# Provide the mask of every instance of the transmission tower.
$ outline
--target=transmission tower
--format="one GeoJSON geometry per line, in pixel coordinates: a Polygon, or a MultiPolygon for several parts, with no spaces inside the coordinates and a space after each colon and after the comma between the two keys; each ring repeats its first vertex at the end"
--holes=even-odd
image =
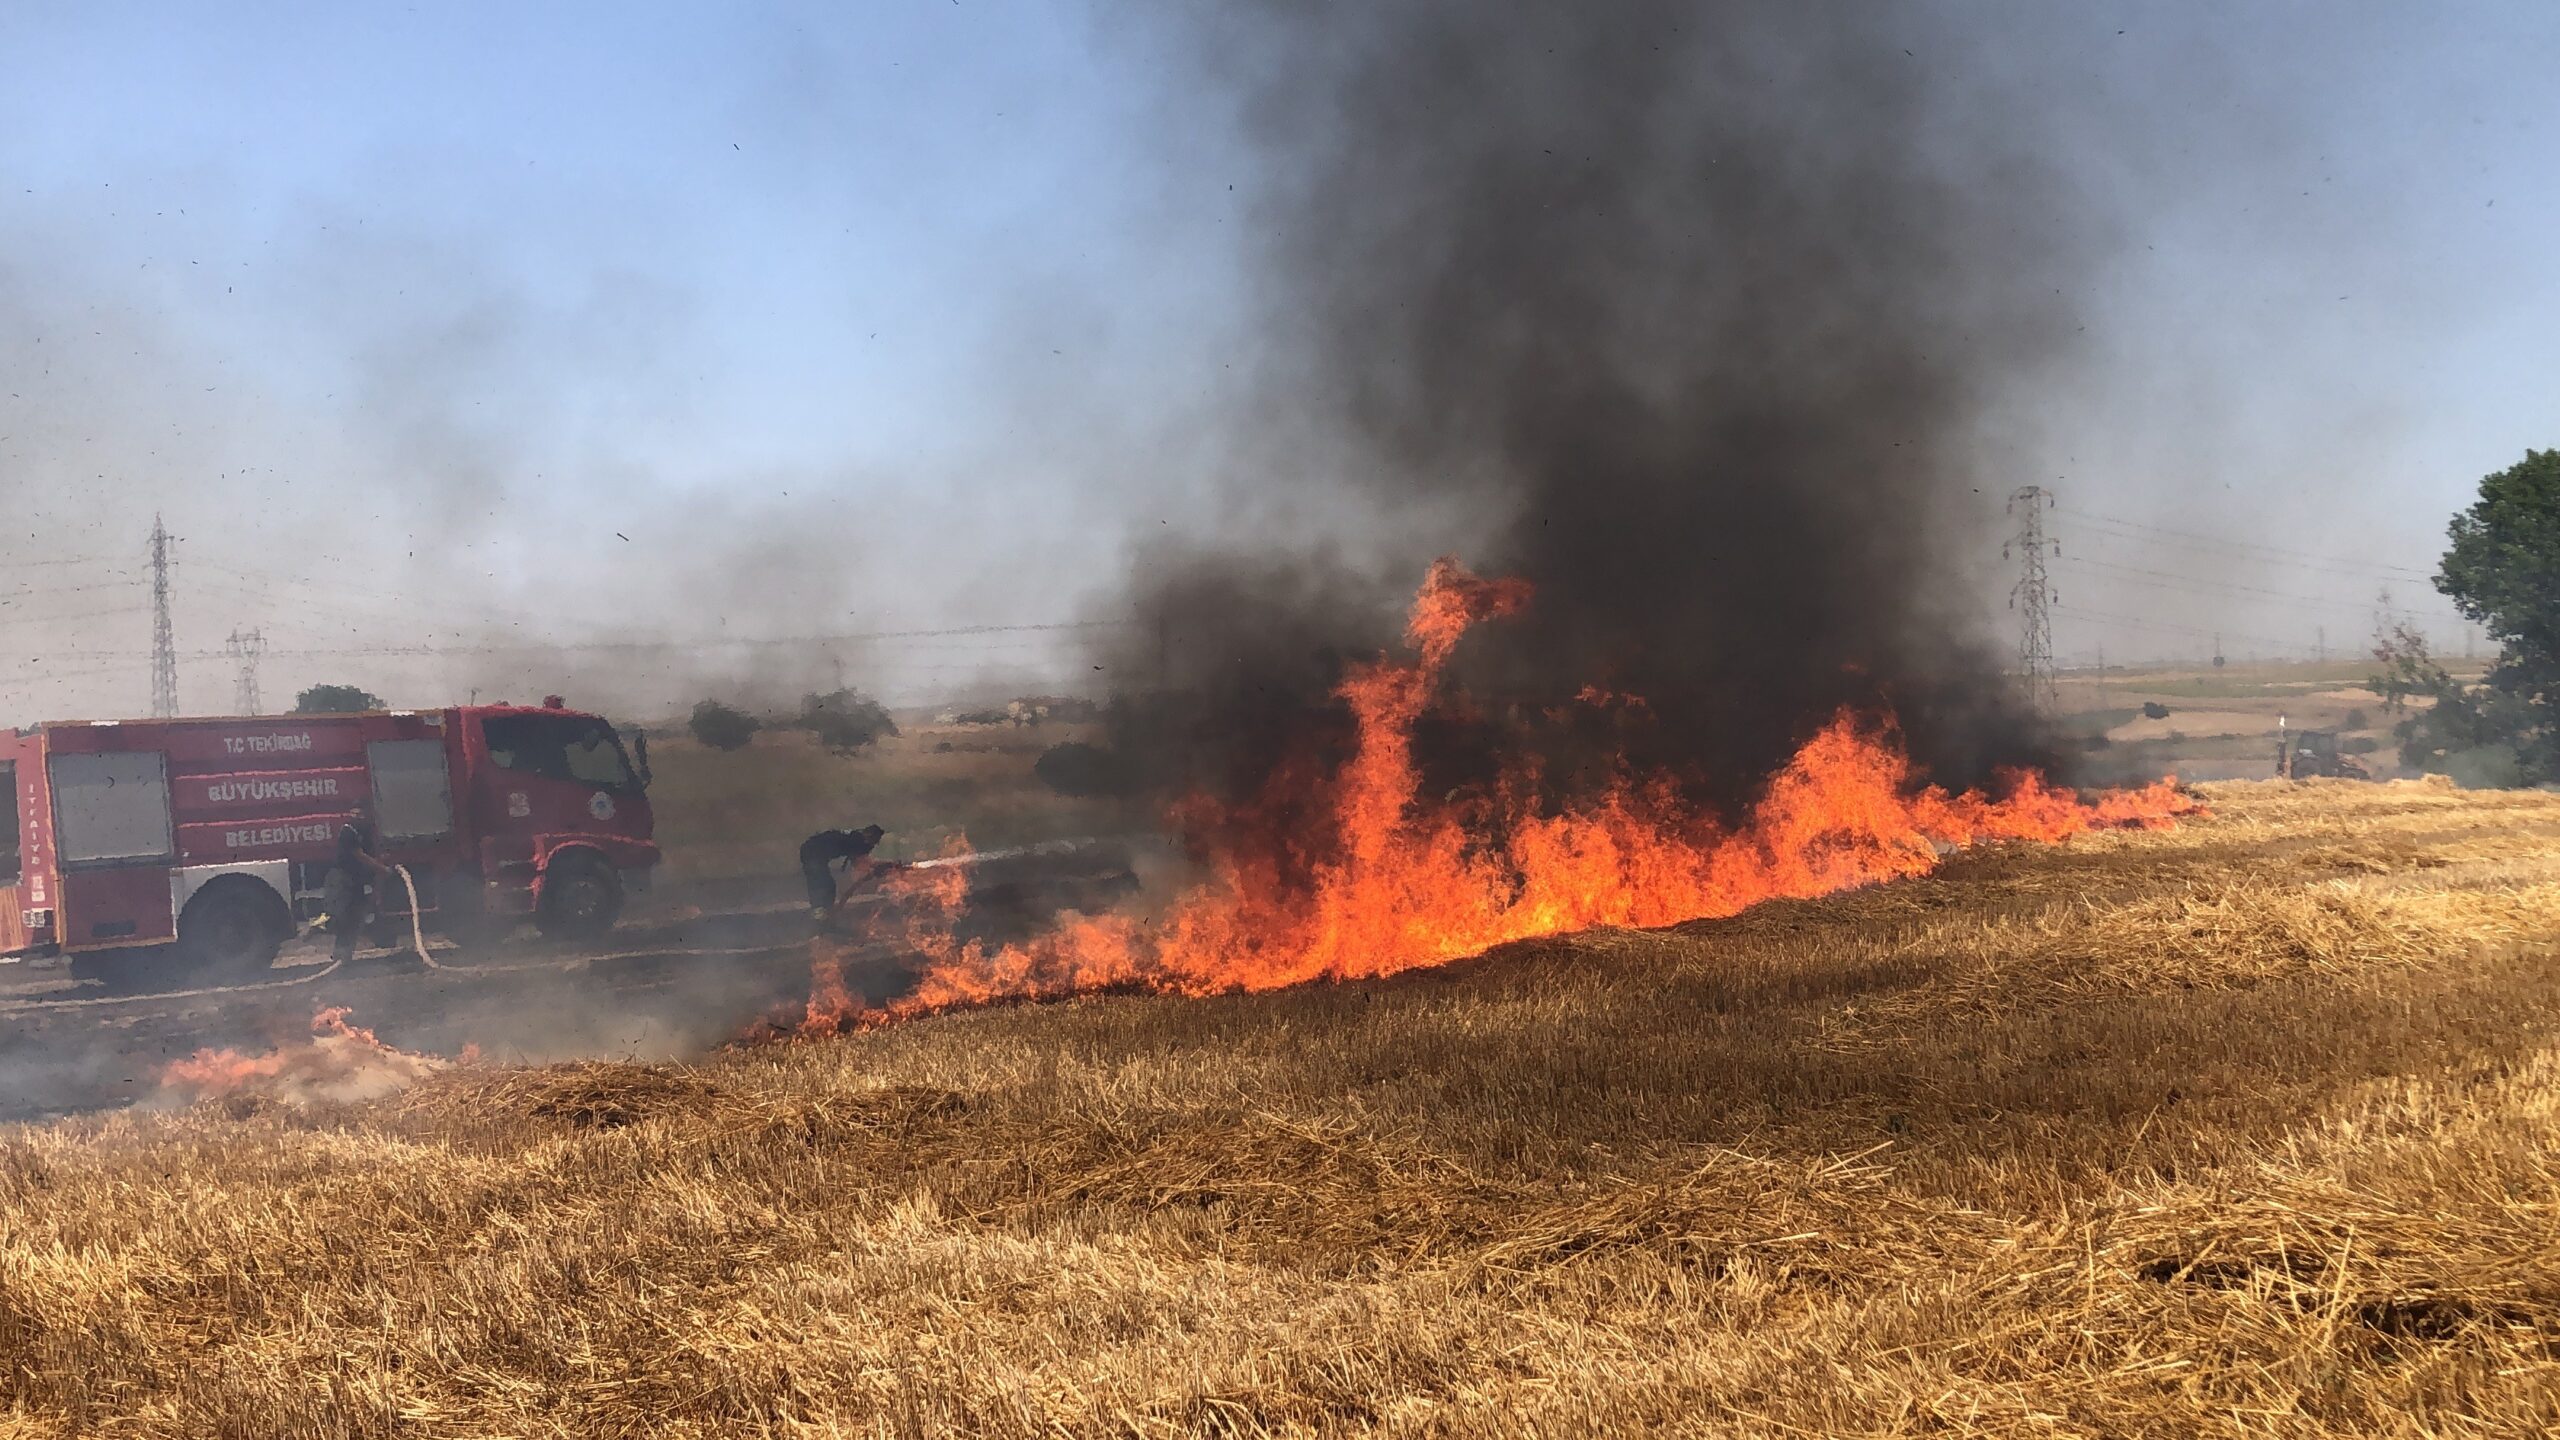
{"type": "Polygon", "coordinates": [[[2011,607],[2021,612],[2019,671],[2031,704],[2048,715],[2058,710],[2057,678],[2052,646],[2050,610],[2054,597],[2046,571],[2046,556],[2058,552],[2058,543],[2044,535],[2043,513],[2055,503],[2052,493],[2040,485],[2019,486],[2009,499],[2007,510],[2018,526],[2003,553],[2006,559],[2013,550],[2021,565],[2020,576],[2012,591],[2011,607]]]}
{"type": "Polygon", "coordinates": [[[238,666],[235,691],[235,713],[242,716],[253,716],[262,713],[258,673],[258,666],[266,647],[261,630],[253,629],[245,633],[235,629],[227,639],[226,650],[238,666]]]}
{"type": "Polygon", "coordinates": [[[176,695],[176,663],[168,575],[170,538],[157,513],[149,544],[153,597],[152,712],[155,717],[173,717],[178,713],[176,695]]]}

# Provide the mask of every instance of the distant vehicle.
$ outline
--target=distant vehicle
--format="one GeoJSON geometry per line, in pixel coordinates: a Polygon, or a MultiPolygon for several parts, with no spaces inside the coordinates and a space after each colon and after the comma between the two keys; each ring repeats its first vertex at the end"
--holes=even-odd
{"type": "Polygon", "coordinates": [[[2326,730],[2299,730],[2287,732],[2278,740],[2277,773],[2282,778],[2342,778],[2371,779],[2370,774],[2361,763],[2340,751],[2337,732],[2326,730]]]}
{"type": "MultiPolygon", "coordinates": [[[[501,705],[334,715],[70,722],[0,733],[0,784],[14,802],[0,806],[0,958],[172,945],[180,966],[236,977],[265,969],[302,920],[317,913],[340,827],[364,795],[374,799],[382,858],[408,869],[417,886],[419,920],[455,937],[481,936],[530,917],[549,935],[592,936],[613,928],[627,890],[645,888],[659,857],[648,798],[645,740],[634,764],[610,723],[548,697],[541,707],[501,705]]],[[[387,917],[406,922],[407,893],[395,880],[376,901],[387,917]]]]}

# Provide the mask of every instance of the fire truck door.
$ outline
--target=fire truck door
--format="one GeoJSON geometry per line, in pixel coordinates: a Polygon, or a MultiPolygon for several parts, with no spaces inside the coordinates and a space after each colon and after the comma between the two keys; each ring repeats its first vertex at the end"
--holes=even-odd
{"type": "Polygon", "coordinates": [[[24,925],[20,887],[22,868],[22,824],[14,764],[0,761],[0,829],[0,957],[27,948],[29,937],[24,925]]]}
{"type": "Polygon", "coordinates": [[[63,873],[60,934],[67,947],[89,942],[144,943],[174,935],[174,914],[165,866],[175,855],[165,756],[155,751],[54,755],[49,765],[54,797],[56,853],[63,873]]]}
{"type": "Polygon", "coordinates": [[[444,741],[438,739],[375,741],[366,746],[379,828],[385,840],[414,840],[440,838],[450,834],[453,820],[444,741]]]}

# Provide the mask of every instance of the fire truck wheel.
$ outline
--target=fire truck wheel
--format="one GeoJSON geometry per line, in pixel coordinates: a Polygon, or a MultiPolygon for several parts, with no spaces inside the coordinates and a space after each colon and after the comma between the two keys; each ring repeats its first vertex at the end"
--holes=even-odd
{"type": "Polygon", "coordinates": [[[250,879],[216,879],[190,899],[178,922],[178,950],[190,969],[211,977],[250,978],[268,970],[292,928],[282,903],[267,886],[250,879]]]}
{"type": "Polygon", "coordinates": [[[537,923],[544,936],[568,939],[591,939],[609,932],[617,921],[624,897],[617,875],[602,861],[574,853],[553,860],[544,873],[537,923]]]}

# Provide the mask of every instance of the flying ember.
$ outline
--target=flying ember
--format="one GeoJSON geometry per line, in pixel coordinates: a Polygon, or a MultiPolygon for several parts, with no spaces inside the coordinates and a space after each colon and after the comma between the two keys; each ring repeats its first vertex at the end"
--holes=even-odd
{"type": "MultiPolygon", "coordinates": [[[[1078,916],[1027,942],[996,945],[955,935],[968,881],[959,867],[899,872],[886,882],[899,896],[905,943],[925,962],[915,989],[883,1007],[865,1007],[843,986],[838,954],[819,940],[806,1029],[859,1028],[959,1007],[1119,988],[1202,995],[1390,974],[1455,961],[1509,941],[1597,926],[1654,926],[1731,915],[1764,900],[1807,897],[1929,872],[1947,849],[1992,840],[2057,841],[2095,828],[2164,826],[2195,807],[2170,780],[2086,800],[2030,771],[2004,774],[1998,796],[1926,785],[1902,750],[1893,722],[1842,711],[1803,744],[1740,826],[1724,824],[1685,800],[1672,777],[1617,773],[1593,798],[1542,804],[1537,761],[1515,759],[1488,793],[1433,798],[1425,793],[1412,739],[1459,641],[1473,625],[1519,612],[1531,599],[1525,581],[1478,579],[1447,558],[1433,565],[1410,612],[1404,637],[1415,654],[1354,665],[1336,690],[1356,721],[1350,758],[1329,773],[1283,770],[1246,811],[1194,798],[1183,817],[1191,834],[1219,836],[1203,881],[1153,913],[1078,916]],[[1257,815],[1315,815],[1315,822],[1253,824],[1257,815]]],[[[1579,704],[1641,709],[1641,699],[1585,690],[1579,704]]]]}

